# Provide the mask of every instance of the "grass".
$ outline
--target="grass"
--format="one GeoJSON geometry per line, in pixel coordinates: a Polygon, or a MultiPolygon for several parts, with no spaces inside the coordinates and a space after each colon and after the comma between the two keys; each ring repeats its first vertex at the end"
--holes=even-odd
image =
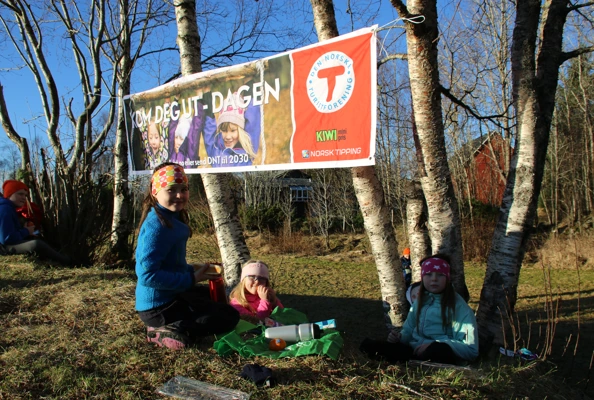
{"type": "MultiPolygon", "coordinates": [[[[529,398],[574,399],[592,391],[587,386],[592,348],[592,302],[594,290],[594,268],[587,265],[580,269],[580,296],[577,295],[577,269],[573,266],[551,268],[550,280],[555,299],[560,296],[559,314],[552,354],[544,361],[527,363],[505,358],[477,361],[469,371],[450,369],[431,370],[410,365],[393,365],[369,360],[358,351],[357,346],[364,337],[383,338],[385,334],[377,275],[363,237],[333,237],[331,251],[325,253],[314,239],[297,236],[285,245],[307,251],[280,254],[269,249],[283,249],[279,242],[273,245],[259,237],[248,238],[254,256],[266,260],[272,267],[272,279],[284,305],[305,312],[312,321],[335,317],[346,341],[339,360],[318,357],[272,360],[265,358],[247,359],[236,356],[220,358],[212,348],[213,338],[206,338],[196,347],[178,353],[154,347],[145,342],[143,325],[134,312],[135,274],[130,270],[95,267],[79,269],[50,268],[19,256],[2,256],[0,263],[0,399],[162,399],[155,390],[171,378],[178,375],[243,391],[258,399],[417,399],[420,395],[435,399],[514,399],[529,398]],[[255,362],[273,369],[278,384],[274,388],[260,389],[238,377],[243,365],[255,362]],[[579,297],[581,311],[580,336],[576,355],[574,349],[577,333],[577,305],[579,297]]],[[[518,307],[522,330],[518,343],[538,352],[542,349],[546,324],[543,267],[539,263],[522,268],[518,307]]],[[[191,260],[215,260],[217,253],[212,238],[197,236],[191,241],[188,253],[191,260]]],[[[484,275],[484,264],[467,264],[467,280],[475,308],[484,275]]]]}

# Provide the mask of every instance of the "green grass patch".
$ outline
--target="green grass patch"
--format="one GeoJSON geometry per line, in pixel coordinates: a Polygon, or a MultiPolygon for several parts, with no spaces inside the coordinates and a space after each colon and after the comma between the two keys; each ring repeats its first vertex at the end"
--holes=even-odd
{"type": "MultiPolygon", "coordinates": [[[[281,255],[262,247],[252,246],[253,256],[270,263],[273,284],[285,306],[305,312],[312,321],[335,318],[345,339],[345,346],[338,361],[317,357],[272,360],[265,358],[247,359],[237,356],[219,357],[212,348],[213,338],[206,338],[195,347],[176,353],[146,343],[144,329],[134,310],[135,275],[133,271],[98,267],[75,269],[50,268],[18,256],[0,257],[0,399],[140,399],[158,399],[157,388],[173,377],[179,375],[247,392],[255,399],[416,399],[420,397],[452,399],[578,398],[586,387],[592,350],[591,302],[594,291],[594,270],[580,270],[580,295],[577,290],[577,269],[551,269],[550,284],[554,298],[559,298],[558,319],[552,353],[548,361],[526,363],[506,358],[476,361],[471,370],[431,370],[409,365],[393,365],[369,360],[357,350],[363,337],[385,338],[378,275],[361,238],[357,243],[347,239],[333,238],[332,245],[342,250],[333,252],[307,251],[281,255]],[[238,376],[244,365],[253,361],[273,369],[278,385],[262,390],[238,376]],[[577,340],[578,302],[580,306],[580,336],[577,340]]],[[[530,343],[530,349],[537,352],[542,348],[546,319],[543,269],[537,265],[522,269],[518,306],[522,334],[518,343],[530,343]]],[[[188,249],[190,261],[216,260],[216,249],[212,238],[195,235],[188,249]]],[[[476,307],[484,274],[485,265],[467,264],[466,276],[472,297],[471,306],[476,307]]]]}

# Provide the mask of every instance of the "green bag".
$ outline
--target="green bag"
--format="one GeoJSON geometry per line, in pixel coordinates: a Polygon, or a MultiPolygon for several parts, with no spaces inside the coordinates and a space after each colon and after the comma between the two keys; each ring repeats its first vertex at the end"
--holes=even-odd
{"type": "MultiPolygon", "coordinates": [[[[226,356],[237,352],[243,357],[263,356],[274,359],[286,357],[295,357],[309,355],[325,355],[334,360],[337,359],[343,344],[343,339],[338,331],[331,329],[323,330],[322,335],[320,339],[314,339],[289,345],[284,349],[280,351],[273,351],[269,349],[269,339],[265,338],[264,333],[264,327],[251,324],[245,321],[240,321],[235,330],[225,335],[216,341],[213,346],[219,355],[226,356]],[[259,330],[258,336],[245,340],[240,334],[250,330],[259,330]]],[[[272,319],[285,325],[308,323],[307,317],[302,312],[288,308],[280,309],[276,308],[271,315],[272,319]]]]}

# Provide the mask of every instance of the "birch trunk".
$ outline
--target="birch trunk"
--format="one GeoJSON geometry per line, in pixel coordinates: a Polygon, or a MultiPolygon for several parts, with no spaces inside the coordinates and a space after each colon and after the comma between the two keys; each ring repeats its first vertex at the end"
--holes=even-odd
{"type": "MultiPolygon", "coordinates": [[[[397,240],[391,223],[390,214],[385,202],[382,187],[377,177],[375,167],[357,167],[352,169],[353,185],[363,215],[365,228],[369,238],[377,268],[384,307],[385,319],[388,329],[402,326],[409,308],[405,296],[405,286],[401,269],[397,240]]],[[[338,36],[333,4],[332,0],[311,0],[314,18],[314,24],[318,34],[318,39],[322,41],[338,36]]]]}
{"type": "MultiPolygon", "coordinates": [[[[246,262],[250,257],[250,253],[245,241],[236,204],[229,184],[230,174],[201,174],[214,225],[223,263],[226,283],[228,288],[234,287],[239,281],[242,263],[246,262]]],[[[201,72],[201,46],[196,19],[196,0],[174,2],[176,19],[178,30],[177,43],[180,50],[181,75],[186,75],[201,72]]]]}
{"type": "MultiPolygon", "coordinates": [[[[119,260],[130,260],[132,256],[132,246],[129,240],[132,230],[129,212],[130,195],[128,183],[129,168],[127,155],[128,149],[126,135],[125,113],[122,101],[118,102],[116,139],[114,149],[114,198],[111,237],[112,254],[119,260]]],[[[130,94],[130,82],[132,66],[131,58],[130,29],[128,19],[129,4],[128,0],[120,0],[120,43],[122,55],[118,67],[118,98],[121,99],[126,95],[130,94]]]]}
{"type": "Polygon", "coordinates": [[[466,301],[470,297],[465,283],[460,219],[449,168],[447,161],[442,114],[437,53],[438,32],[436,0],[411,0],[405,5],[399,0],[390,0],[402,18],[410,18],[421,15],[425,18],[419,23],[406,22],[406,31],[409,71],[414,117],[418,138],[417,142],[421,175],[420,179],[427,205],[428,217],[428,226],[433,253],[442,253],[450,256],[452,263],[452,282],[456,290],[466,301]]]}
{"type": "Polygon", "coordinates": [[[408,235],[411,252],[412,282],[421,281],[421,277],[420,260],[431,255],[431,245],[427,228],[427,211],[420,182],[414,181],[408,183],[406,190],[407,203],[406,208],[408,235]]]}
{"type": "Polygon", "coordinates": [[[562,52],[563,29],[569,9],[569,2],[565,0],[548,0],[543,3],[539,0],[529,0],[516,3],[516,18],[511,52],[514,104],[517,115],[518,136],[516,150],[512,162],[500,213],[487,263],[487,267],[477,315],[482,352],[488,351],[492,345],[499,346],[507,339],[516,339],[504,336],[509,328],[509,316],[513,316],[517,295],[518,280],[527,242],[535,219],[543,175],[560,65],[572,55],[562,52]]]}

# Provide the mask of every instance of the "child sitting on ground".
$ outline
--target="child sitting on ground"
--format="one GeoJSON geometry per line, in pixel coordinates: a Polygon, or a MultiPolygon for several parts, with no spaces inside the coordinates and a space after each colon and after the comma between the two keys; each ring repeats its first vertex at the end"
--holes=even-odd
{"type": "Polygon", "coordinates": [[[232,291],[230,295],[230,305],[236,309],[239,313],[241,318],[254,323],[262,322],[266,325],[270,325],[275,324],[269,318],[275,307],[284,308],[270,284],[269,277],[269,268],[263,261],[255,260],[250,260],[243,265],[240,282],[232,291]]]}
{"type": "Polygon", "coordinates": [[[475,359],[478,355],[478,340],[477,327],[474,312],[466,303],[461,296],[456,293],[451,283],[449,257],[442,255],[435,255],[421,260],[422,283],[417,301],[413,303],[412,308],[400,332],[394,330],[389,334],[387,342],[365,339],[361,344],[360,349],[364,352],[373,357],[385,358],[388,362],[403,362],[413,359],[450,364],[454,364],[475,359]]]}
{"type": "Polygon", "coordinates": [[[211,301],[208,286],[196,284],[207,279],[208,264],[188,264],[186,260],[186,244],[192,232],[188,224],[189,218],[187,207],[189,196],[188,179],[183,168],[179,164],[167,162],[156,167],[143,204],[136,253],[136,274],[138,278],[136,288],[136,309],[140,318],[147,328],[147,341],[172,349],[182,349],[199,337],[231,331],[239,320],[238,311],[226,304],[211,301]]]}

